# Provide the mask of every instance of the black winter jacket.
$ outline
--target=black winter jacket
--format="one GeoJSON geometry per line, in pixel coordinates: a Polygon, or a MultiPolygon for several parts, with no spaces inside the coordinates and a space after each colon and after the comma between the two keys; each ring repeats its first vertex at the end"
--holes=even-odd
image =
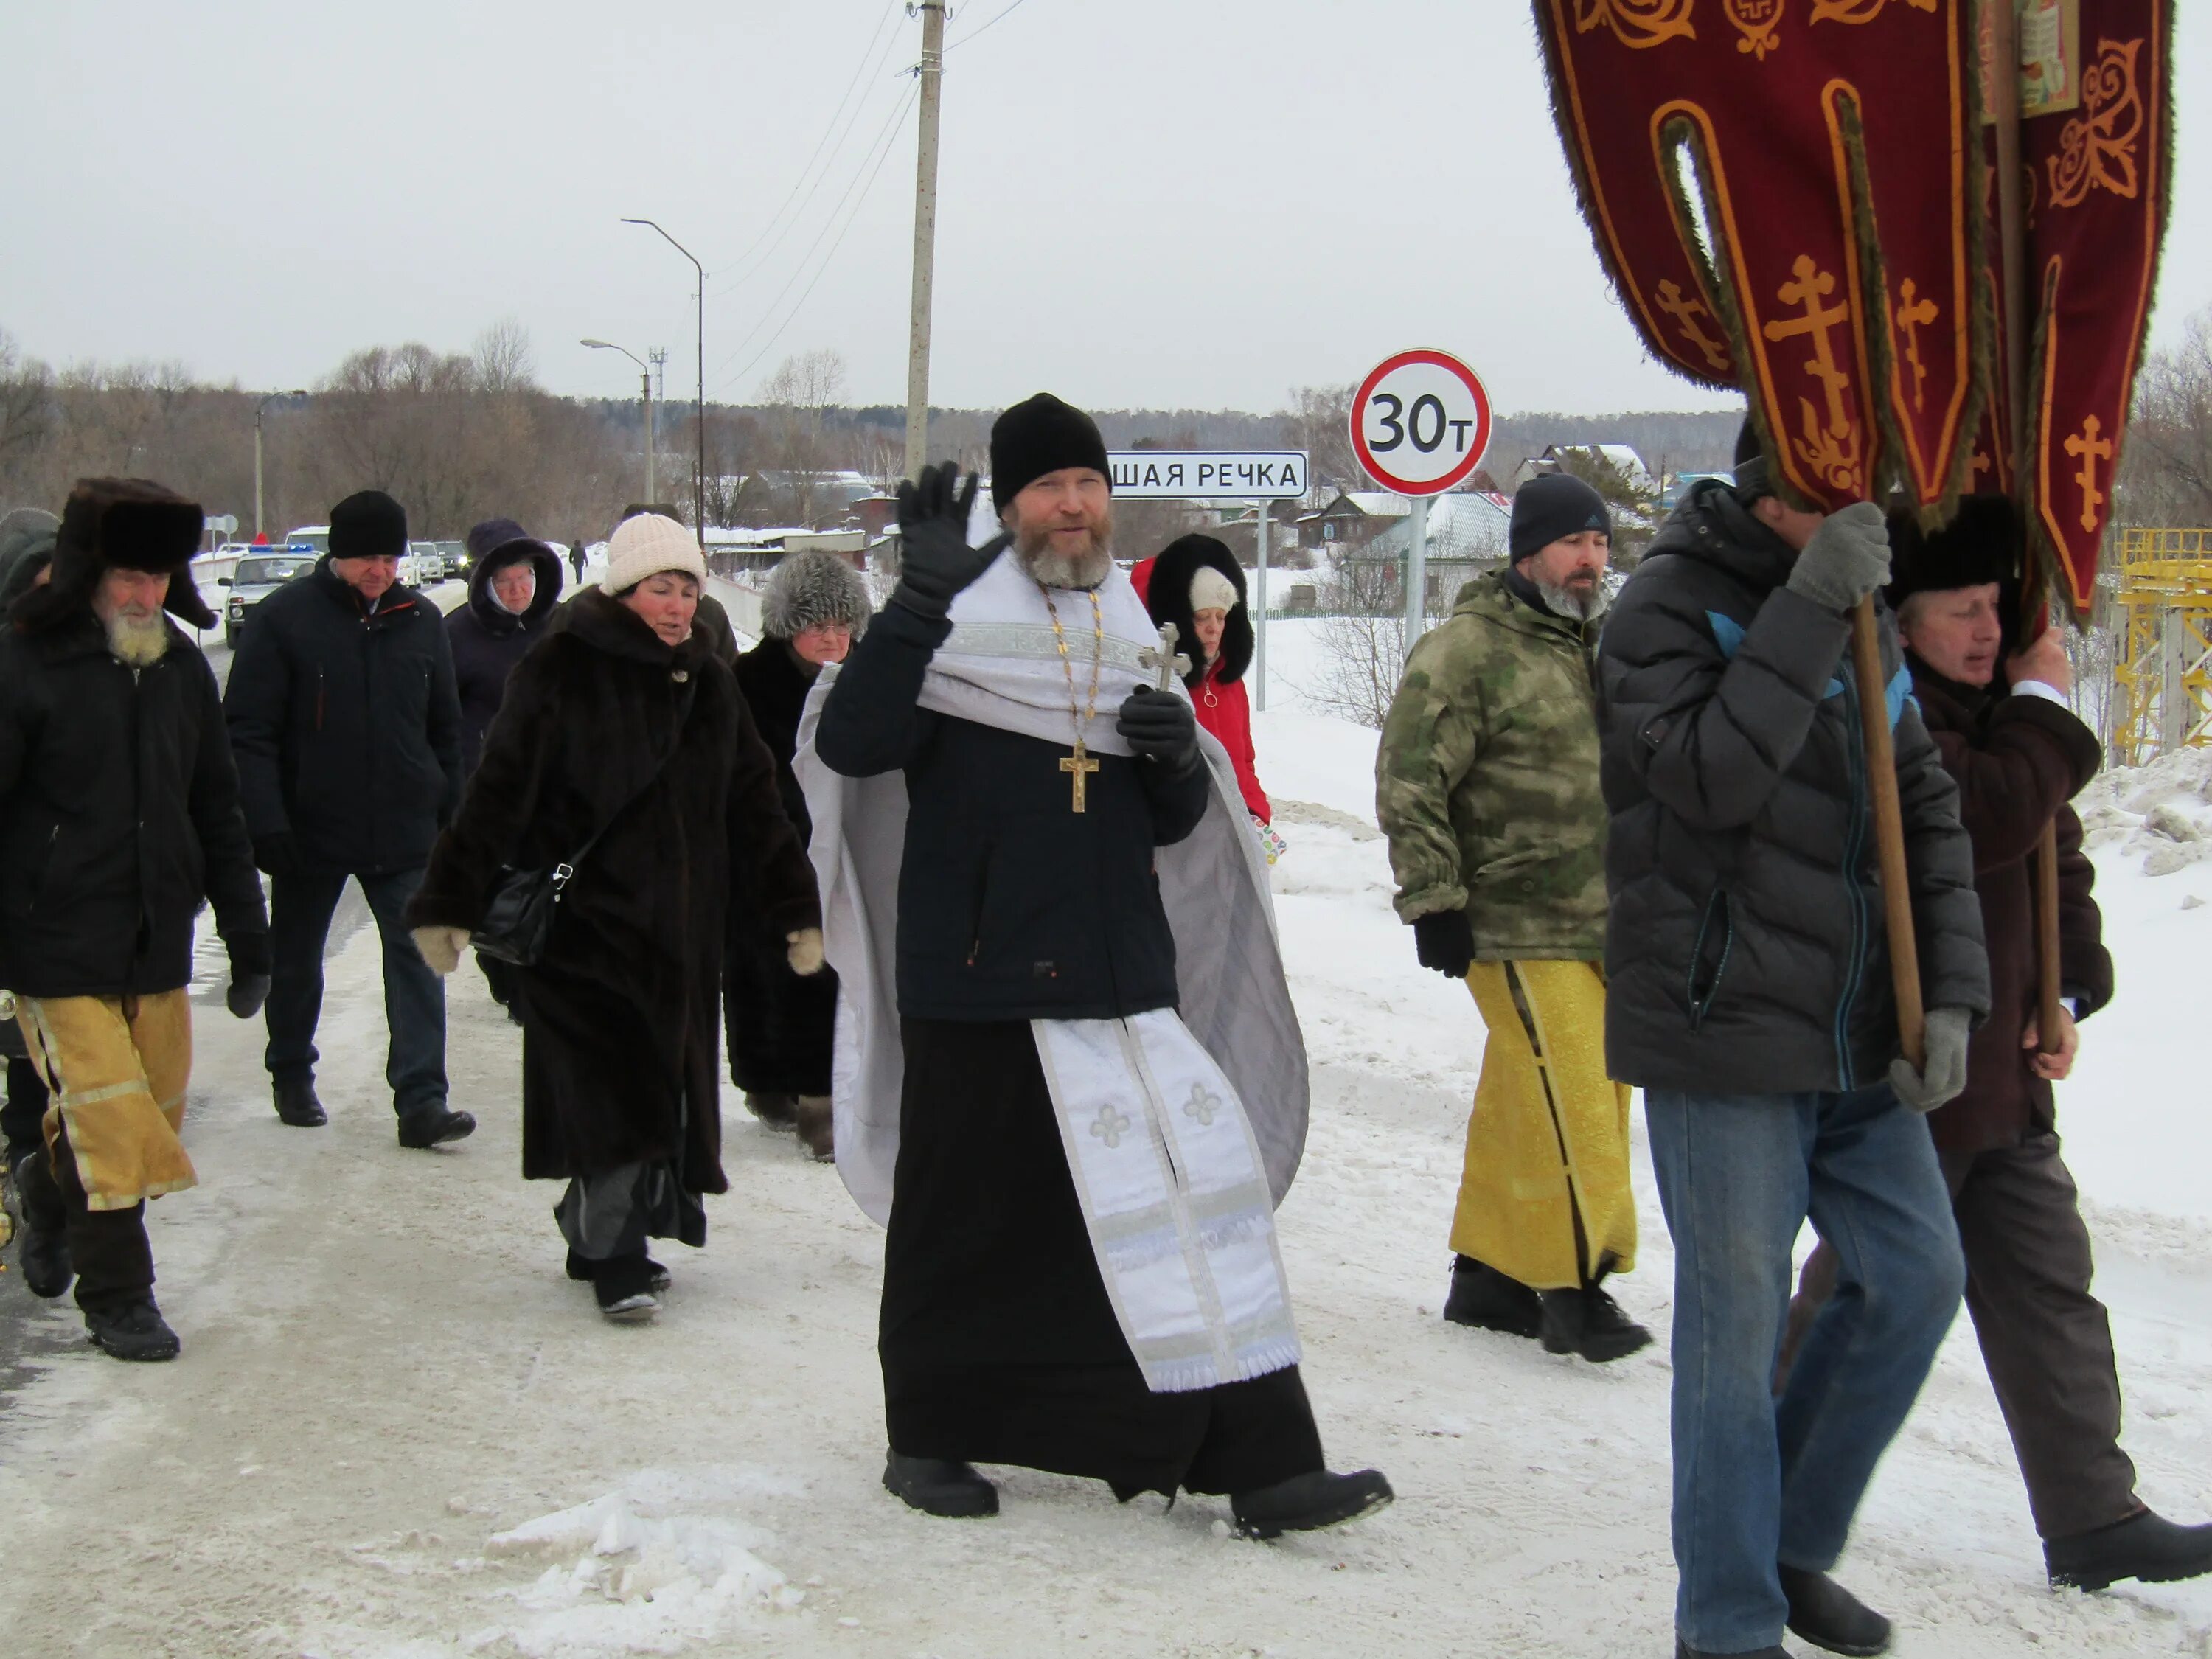
{"type": "MultiPolygon", "coordinates": [[[[1796,554],[1717,483],[1695,485],[1625,586],[1599,641],[1602,786],[1608,810],[1607,1056],[1613,1077],[1649,1088],[1701,1093],[1831,1091],[1878,1085],[1899,1050],[1848,618],[1784,587],[1796,554]]],[[[1892,721],[1925,1006],[1988,1014],[1991,995],[1971,849],[1959,818],[1958,793],[1912,702],[1893,623],[1882,609],[1881,647],[1892,721]]]]}
{"type": "Polygon", "coordinates": [[[468,602],[445,618],[461,715],[460,741],[463,776],[475,772],[485,732],[501,705],[508,676],[524,654],[547,632],[546,621],[559,603],[565,562],[548,548],[531,555],[537,584],[529,608],[520,617],[504,610],[493,596],[489,577],[495,566],[482,559],[471,569],[468,602]]]}
{"type": "Polygon", "coordinates": [[[951,627],[893,605],[878,616],[854,649],[825,702],[815,743],[823,763],[848,776],[904,769],[909,801],[898,904],[896,981],[902,1018],[958,1021],[1115,1018],[1178,1004],[1176,953],[1153,867],[1154,848],[1186,838],[1202,819],[1211,784],[1203,766],[1176,779],[1143,758],[1097,755],[1085,814],[1071,811],[1071,776],[1059,766],[1069,747],[919,708],[926,666],[951,627]]]}
{"type": "Polygon", "coordinates": [[[289,831],[303,861],[359,874],[419,869],[459,801],[462,781],[459,709],[445,618],[428,596],[401,584],[390,589],[371,616],[356,592],[331,571],[327,557],[256,606],[237,647],[224,701],[249,830],[256,839],[289,831]]]}
{"type": "Polygon", "coordinates": [[[191,983],[195,917],[212,898],[218,927],[240,971],[268,971],[267,922],[212,672],[198,648],[172,622],[167,653],[135,673],[108,652],[104,630],[88,610],[80,619],[35,635],[11,628],[0,634],[0,984],[31,997],[123,996],[171,992],[191,983]]]}

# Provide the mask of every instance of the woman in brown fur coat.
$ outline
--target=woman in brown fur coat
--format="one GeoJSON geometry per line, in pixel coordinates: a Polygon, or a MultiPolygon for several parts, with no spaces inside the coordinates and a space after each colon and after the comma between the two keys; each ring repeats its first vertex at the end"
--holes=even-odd
{"type": "Polygon", "coordinates": [[[652,1319],[668,1276],[646,1252],[648,1237],[704,1243],[703,1194],[727,1190],[720,1163],[717,1013],[727,912],[737,893],[758,908],[760,925],[785,939],[794,970],[820,968],[819,908],[811,872],[781,802],[775,769],[728,668],[692,625],[706,572],[696,543],[681,525],[650,514],[625,522],[611,544],[606,586],[578,596],[567,629],[549,635],[516,666],[459,812],[441,838],[408,917],[430,965],[451,973],[503,866],[533,871],[574,860],[544,957],[519,972],[524,1028],[523,1173],[570,1182],[556,1212],[568,1246],[570,1275],[592,1280],[602,1313],[624,1322],[652,1319]]]}

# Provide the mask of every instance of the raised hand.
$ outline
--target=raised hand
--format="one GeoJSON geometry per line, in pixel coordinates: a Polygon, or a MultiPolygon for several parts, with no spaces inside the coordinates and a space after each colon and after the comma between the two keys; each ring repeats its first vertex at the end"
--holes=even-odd
{"type": "Polygon", "coordinates": [[[981,479],[970,473],[963,486],[957,463],[925,467],[918,479],[902,483],[898,493],[902,573],[890,600],[930,620],[942,620],[957,595],[980,577],[1008,544],[1012,537],[1001,532],[980,548],[969,546],[966,532],[981,479]]]}

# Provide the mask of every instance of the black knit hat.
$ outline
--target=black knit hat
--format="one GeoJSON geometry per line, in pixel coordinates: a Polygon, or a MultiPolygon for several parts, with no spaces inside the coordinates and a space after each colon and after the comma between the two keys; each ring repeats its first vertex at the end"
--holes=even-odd
{"type": "Polygon", "coordinates": [[[2010,584],[2020,574],[2024,541],[2019,514],[2010,498],[2000,495],[1964,496],[1953,520],[1939,531],[1926,532],[1911,511],[1891,514],[1888,521],[1893,578],[1885,592],[1893,611],[1915,593],[1950,590],[1992,583],[2010,584]]]}
{"type": "Polygon", "coordinates": [[[1005,411],[994,424],[990,441],[993,503],[1000,514],[1024,488],[1046,474],[1066,468],[1089,467],[1111,481],[1106,448],[1097,426],[1089,416],[1049,393],[1041,392],[1005,411]]]}
{"type": "Polygon", "coordinates": [[[1745,504],[1773,494],[1769,463],[1761,447],[1755,425],[1747,411],[1741,423],[1735,447],[1733,468],[1734,494],[1745,504]]]}
{"type": "Polygon", "coordinates": [[[213,629],[216,623],[189,575],[190,562],[198,549],[204,522],[200,506],[149,480],[88,477],[74,485],[57,530],[49,583],[21,594],[9,613],[21,625],[33,630],[55,625],[88,606],[105,572],[117,568],[173,576],[164,608],[198,629],[213,629]]]}
{"type": "Polygon", "coordinates": [[[1610,537],[1613,528],[1609,511],[1601,494],[1588,483],[1566,472],[1536,476],[1522,484],[1513,497],[1509,539],[1510,558],[1516,563],[1535,554],[1549,544],[1586,531],[1600,531],[1610,537]]]}
{"type": "Polygon", "coordinates": [[[395,500],[380,490],[362,490],[339,502],[330,513],[329,553],[335,559],[403,556],[407,550],[408,534],[405,511],[395,500]]]}

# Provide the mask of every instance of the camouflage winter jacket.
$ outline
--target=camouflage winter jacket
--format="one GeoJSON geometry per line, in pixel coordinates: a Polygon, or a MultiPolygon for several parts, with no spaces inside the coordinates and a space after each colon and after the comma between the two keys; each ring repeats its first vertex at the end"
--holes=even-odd
{"type": "Polygon", "coordinates": [[[1415,646],[1385,724],[1377,763],[1377,819],[1389,838],[1401,920],[1463,907],[1473,929],[1477,960],[1601,957],[1607,908],[1604,857],[1607,817],[1599,784],[1599,750],[1591,663],[1598,629],[1544,613],[1513,595],[1500,572],[1477,578],[1460,591],[1452,615],[1415,646]]]}

